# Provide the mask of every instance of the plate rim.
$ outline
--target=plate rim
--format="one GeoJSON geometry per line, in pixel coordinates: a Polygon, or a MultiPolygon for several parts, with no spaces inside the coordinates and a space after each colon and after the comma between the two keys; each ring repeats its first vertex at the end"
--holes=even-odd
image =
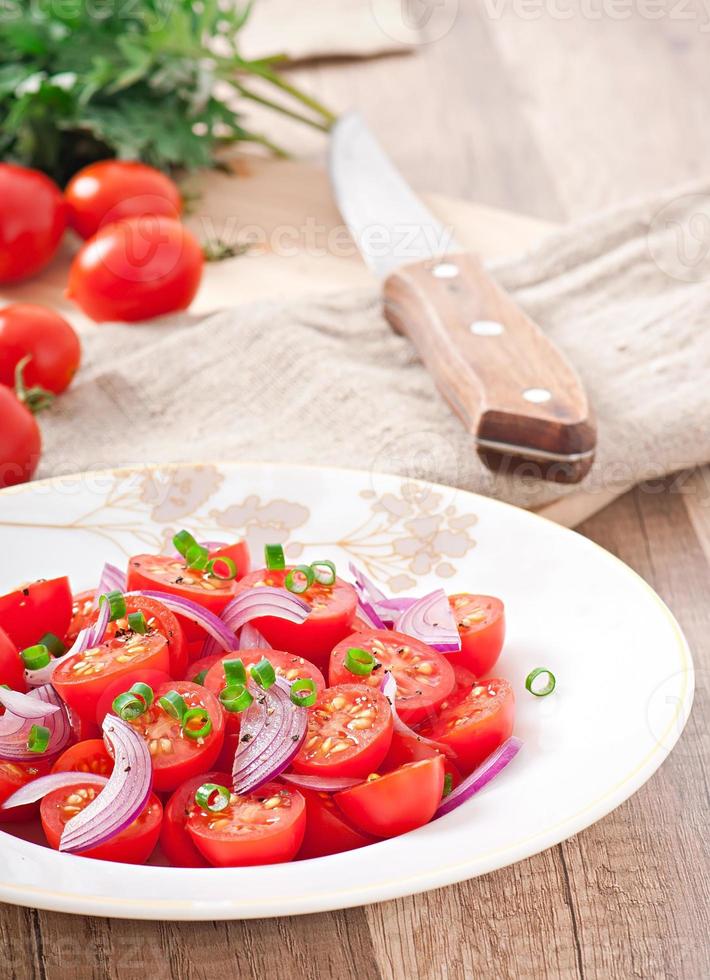
{"type": "MultiPolygon", "coordinates": [[[[596,542],[536,512],[467,489],[399,474],[356,468],[307,463],[248,460],[240,461],[211,459],[122,466],[77,472],[33,481],[0,490],[0,500],[69,480],[114,476],[120,478],[136,473],[213,466],[220,470],[268,469],[309,470],[370,478],[400,479],[440,491],[460,493],[469,498],[516,512],[554,528],[556,533],[575,535],[586,546],[621,568],[654,602],[670,624],[680,658],[679,671],[683,673],[682,693],[665,731],[655,738],[655,744],[630,772],[577,812],[528,836],[486,854],[430,870],[338,890],[329,889],[292,896],[258,900],[257,908],[250,899],[215,900],[212,904],[201,900],[143,899],[80,894],[0,881],[0,900],[12,904],[76,914],[100,915],[111,918],[188,921],[245,919],[305,914],[360,906],[416,894],[470,879],[513,864],[553,847],[597,822],[632,796],[658,770],[678,742],[692,710],[695,684],[694,662],[688,641],[672,611],[651,585],[630,566],[596,542]],[[381,894],[375,899],[369,893],[375,889],[381,894]],[[503,865],[495,859],[508,855],[503,865]]],[[[0,842],[6,837],[33,850],[38,846],[0,830],[0,842]]],[[[228,875],[242,869],[212,869],[212,873],[228,875]]],[[[56,854],[55,858],[84,861],[88,859],[56,854]]],[[[160,868],[160,872],[183,872],[190,869],[160,868]]]]}

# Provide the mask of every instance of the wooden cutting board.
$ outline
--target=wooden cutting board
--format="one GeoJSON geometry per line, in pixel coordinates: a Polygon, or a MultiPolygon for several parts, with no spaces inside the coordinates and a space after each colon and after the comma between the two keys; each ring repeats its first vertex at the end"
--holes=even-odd
{"type": "MultiPolygon", "coordinates": [[[[234,174],[210,172],[193,178],[189,186],[190,211],[186,220],[201,241],[233,247],[248,246],[244,254],[207,265],[202,287],[191,310],[199,314],[265,298],[276,301],[351,288],[376,286],[376,280],[363,263],[335,207],[325,172],[307,163],[240,156],[233,161],[234,174]]],[[[553,226],[537,219],[442,196],[424,194],[424,199],[444,224],[452,226],[457,242],[489,259],[515,254],[543,239],[553,226]]],[[[58,257],[40,277],[0,292],[0,302],[34,302],[53,306],[72,321],[81,335],[102,328],[86,318],[64,295],[69,263],[79,243],[68,235],[58,257]]],[[[577,491],[540,512],[557,521],[572,527],[614,498],[577,491]]]]}

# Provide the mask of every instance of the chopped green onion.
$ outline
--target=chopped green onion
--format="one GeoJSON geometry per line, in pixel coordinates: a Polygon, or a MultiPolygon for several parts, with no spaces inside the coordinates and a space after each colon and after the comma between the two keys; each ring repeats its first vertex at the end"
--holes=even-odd
{"type": "Polygon", "coordinates": [[[174,535],[172,542],[177,551],[185,558],[189,549],[198,546],[198,544],[194,537],[188,531],[183,529],[174,535]]]}
{"type": "Polygon", "coordinates": [[[336,568],[334,562],[327,560],[312,562],[310,567],[313,571],[316,581],[323,585],[330,586],[334,585],[336,580],[336,568]]]}
{"type": "Polygon", "coordinates": [[[220,580],[227,581],[235,579],[237,572],[236,564],[230,557],[218,557],[209,560],[207,564],[206,569],[209,573],[220,580]]]}
{"type": "Polygon", "coordinates": [[[313,584],[315,577],[313,570],[310,566],[300,565],[290,569],[285,578],[284,584],[286,588],[293,593],[300,594],[304,592],[313,584]]]}
{"type": "Polygon", "coordinates": [[[206,570],[210,560],[209,555],[209,551],[205,548],[199,545],[195,545],[188,548],[185,558],[187,566],[196,570],[206,570]]]}
{"type": "Polygon", "coordinates": [[[125,692],[117,696],[112,703],[112,708],[116,715],[125,721],[129,722],[134,720],[141,716],[146,710],[146,704],[141,698],[129,692],[125,692]]]}
{"type": "Polygon", "coordinates": [[[127,618],[129,627],[133,632],[141,634],[146,634],[148,630],[148,626],[144,615],[142,611],[130,613],[127,618]]]}
{"type": "Polygon", "coordinates": [[[212,723],[209,714],[205,708],[191,708],[185,712],[182,718],[181,723],[182,730],[185,736],[193,740],[207,737],[212,731],[212,723]],[[197,730],[189,726],[191,721],[198,721],[202,723],[202,727],[197,730]]]}
{"type": "Polygon", "coordinates": [[[226,686],[229,687],[239,684],[245,685],[247,682],[247,676],[246,669],[242,660],[240,658],[223,661],[223,667],[226,686]]]}
{"type": "Polygon", "coordinates": [[[154,701],[154,693],[152,689],[148,684],[141,682],[137,682],[129,688],[129,693],[133,694],[140,698],[145,704],[146,709],[151,707],[154,701]]]}
{"type": "Polygon", "coordinates": [[[198,788],[195,794],[195,802],[201,809],[216,813],[223,811],[229,805],[231,796],[229,789],[221,785],[212,783],[205,783],[198,788]]]}
{"type": "Polygon", "coordinates": [[[117,589],[101,596],[99,600],[99,606],[108,601],[110,612],[110,621],[113,622],[119,619],[125,618],[127,612],[125,599],[123,593],[117,589]]]}
{"type": "Polygon", "coordinates": [[[165,695],[159,698],[158,703],[161,708],[171,717],[179,721],[182,725],[188,709],[185,701],[181,695],[176,691],[172,690],[165,695]]]}
{"type": "Polygon", "coordinates": [[[45,646],[53,657],[60,657],[65,653],[67,648],[60,638],[51,632],[48,632],[40,639],[39,644],[45,646]]]}
{"type": "Polygon", "coordinates": [[[451,772],[445,773],[443,789],[442,795],[442,799],[448,796],[452,792],[453,786],[453,777],[451,772]]]}
{"type": "Polygon", "coordinates": [[[236,685],[226,687],[221,691],[219,697],[221,703],[227,712],[236,713],[244,711],[252,704],[254,699],[244,684],[234,684],[236,685]]]}
{"type": "Polygon", "coordinates": [[[352,673],[361,676],[367,676],[372,673],[376,664],[376,661],[372,653],[362,648],[348,648],[344,663],[345,668],[352,673]]]}
{"type": "Polygon", "coordinates": [[[317,688],[315,682],[310,678],[303,678],[295,681],[291,684],[290,697],[292,702],[300,707],[311,707],[315,702],[317,698],[317,688]]]}
{"type": "Polygon", "coordinates": [[[48,665],[52,659],[46,645],[42,644],[37,644],[21,651],[20,656],[27,670],[38,670],[48,665]]]}
{"type": "Polygon", "coordinates": [[[273,666],[268,659],[264,657],[255,665],[250,668],[251,675],[254,679],[264,690],[268,690],[275,682],[276,676],[273,666]]]}
{"type": "Polygon", "coordinates": [[[200,685],[203,685],[208,672],[205,668],[192,678],[192,683],[200,685]]]}
{"type": "Polygon", "coordinates": [[[525,683],[526,689],[532,694],[537,697],[543,697],[548,695],[554,691],[556,684],[556,679],[554,674],[546,668],[535,668],[527,677],[525,683]],[[542,677],[542,684],[535,684],[537,677],[542,677]]]}
{"type": "Polygon", "coordinates": [[[50,729],[44,726],[33,724],[30,729],[28,734],[27,747],[30,752],[40,754],[45,752],[48,748],[50,737],[50,729]]]}
{"type": "Polygon", "coordinates": [[[283,547],[279,544],[267,544],[264,549],[265,555],[265,564],[267,569],[272,570],[283,570],[285,567],[285,560],[283,547]]]}

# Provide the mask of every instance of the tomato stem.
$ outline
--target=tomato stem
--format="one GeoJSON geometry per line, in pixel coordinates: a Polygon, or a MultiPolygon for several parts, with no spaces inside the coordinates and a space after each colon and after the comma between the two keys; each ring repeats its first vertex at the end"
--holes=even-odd
{"type": "Polygon", "coordinates": [[[18,399],[35,415],[51,406],[55,397],[53,393],[39,386],[27,387],[24,378],[24,371],[27,365],[32,359],[31,355],[27,355],[18,362],[15,368],[15,392],[18,399]]]}

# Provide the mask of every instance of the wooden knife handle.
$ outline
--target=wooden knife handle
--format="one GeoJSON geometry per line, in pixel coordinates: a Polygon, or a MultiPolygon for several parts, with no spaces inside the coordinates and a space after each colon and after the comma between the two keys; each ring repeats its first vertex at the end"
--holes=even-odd
{"type": "Polygon", "coordinates": [[[473,254],[454,254],[401,268],[387,279],[384,286],[385,315],[393,327],[410,338],[441,392],[477,439],[482,457],[491,467],[515,457],[537,461],[544,478],[577,483],[591,468],[596,441],[596,429],[585,391],[575,370],[557,348],[499,286],[473,254]]]}

